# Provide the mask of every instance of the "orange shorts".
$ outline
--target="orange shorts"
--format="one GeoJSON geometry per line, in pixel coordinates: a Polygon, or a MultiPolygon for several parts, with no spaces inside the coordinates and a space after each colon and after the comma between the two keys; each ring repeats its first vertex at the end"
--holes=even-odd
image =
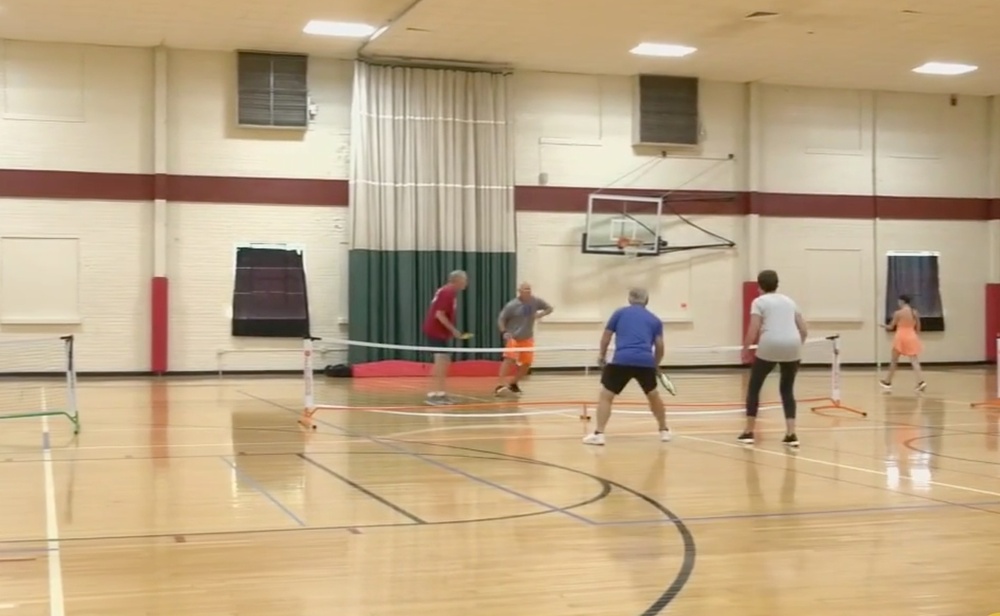
{"type": "Polygon", "coordinates": [[[534,355],[533,351],[520,351],[517,349],[527,348],[529,349],[534,347],[534,341],[530,339],[518,341],[516,340],[508,340],[505,346],[507,350],[504,354],[504,358],[515,361],[517,364],[529,366],[532,364],[534,355]]]}

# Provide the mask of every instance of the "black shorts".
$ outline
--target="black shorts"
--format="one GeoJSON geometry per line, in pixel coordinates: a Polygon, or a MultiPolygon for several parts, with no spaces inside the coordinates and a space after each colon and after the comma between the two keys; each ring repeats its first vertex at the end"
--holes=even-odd
{"type": "Polygon", "coordinates": [[[448,348],[450,345],[450,341],[446,339],[442,339],[430,336],[425,334],[425,339],[427,343],[426,347],[431,347],[435,349],[432,353],[435,355],[442,354],[448,354],[448,348]]]}
{"type": "Polygon", "coordinates": [[[658,381],[657,368],[653,367],[629,366],[613,364],[607,364],[602,371],[601,378],[601,383],[604,388],[616,395],[621,393],[631,380],[635,380],[647,395],[656,390],[658,381]]]}

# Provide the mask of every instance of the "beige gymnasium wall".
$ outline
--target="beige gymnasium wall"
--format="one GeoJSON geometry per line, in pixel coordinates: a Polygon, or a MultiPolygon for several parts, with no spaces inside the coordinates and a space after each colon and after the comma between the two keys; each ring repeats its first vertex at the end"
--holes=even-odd
{"type": "MultiPolygon", "coordinates": [[[[573,254],[584,222],[582,213],[519,212],[519,239],[528,258],[519,261],[520,275],[542,282],[536,287],[567,307],[542,329],[540,344],[562,344],[596,339],[600,322],[634,279],[645,282],[654,294],[652,305],[666,317],[669,335],[676,345],[738,345],[742,326],[740,281],[753,279],[758,268],[772,267],[782,272],[783,289],[799,301],[816,335],[843,333],[845,361],[872,362],[888,353],[887,336],[875,326],[884,302],[886,252],[893,250],[940,251],[947,332],[927,335],[926,361],[974,361],[984,359],[984,284],[997,280],[997,221],[841,218],[836,208],[847,198],[897,197],[941,199],[938,218],[954,217],[951,199],[987,199],[995,193],[997,141],[995,101],[980,97],[961,97],[954,106],[949,96],[764,86],[702,82],[703,156],[715,159],[734,151],[738,162],[706,174],[685,188],[722,191],[735,190],[794,195],[830,195],[829,217],[762,216],[755,226],[745,217],[691,216],[692,220],[737,242],[735,251],[683,253],[633,264],[617,258],[573,254]]],[[[543,172],[549,185],[604,187],[644,162],[631,147],[631,79],[605,76],[518,74],[518,185],[537,185],[543,172]]],[[[627,180],[614,186],[670,189],[689,181],[715,162],[670,159],[636,181],[627,180]]],[[[913,200],[899,201],[893,218],[904,218],[913,200]]]]}
{"type": "MultiPolygon", "coordinates": [[[[37,259],[37,274],[20,278],[16,286],[6,277],[0,292],[0,340],[27,333],[77,334],[78,356],[81,369],[101,371],[148,370],[150,351],[150,279],[152,272],[152,211],[150,202],[17,199],[0,199],[0,238],[38,237],[79,240],[76,262],[60,263],[47,254],[37,259]],[[37,295],[54,276],[66,277],[64,284],[77,286],[77,304],[54,313],[38,315],[30,302],[21,302],[21,308],[6,306],[17,297],[37,295]],[[10,324],[8,319],[49,321],[41,324],[10,324]]],[[[0,116],[0,168],[138,174],[152,173],[152,53],[133,49],[4,42],[0,48],[3,107],[0,116]]],[[[31,368],[34,362],[52,358],[24,358],[31,368]]]]}
{"type": "MultiPolygon", "coordinates": [[[[221,366],[227,370],[256,369],[295,369],[301,365],[300,356],[237,351],[270,348],[301,349],[301,341],[234,338],[229,335],[235,246],[240,243],[281,243],[304,248],[313,335],[330,338],[346,336],[347,306],[347,209],[342,207],[184,203],[169,204],[170,243],[168,257],[171,283],[170,370],[199,371],[221,366]],[[222,349],[232,351],[220,359],[217,354],[222,349]]],[[[236,54],[190,51],[169,52],[169,172],[177,175],[262,177],[327,180],[348,178],[352,65],[339,60],[310,59],[309,72],[310,93],[320,110],[317,120],[306,133],[238,128],[235,124],[236,54]]]]}
{"type": "MultiPolygon", "coordinates": [[[[765,192],[898,197],[983,199],[991,197],[991,153],[999,143],[990,139],[992,101],[981,97],[962,97],[953,107],[949,96],[768,87],[759,91],[761,134],[758,189],[765,192]]],[[[761,266],[784,269],[787,290],[799,298],[817,333],[843,333],[846,361],[869,362],[888,354],[888,336],[876,327],[876,316],[884,314],[886,252],[904,250],[939,251],[947,332],[926,334],[925,361],[967,361],[984,359],[985,284],[990,282],[990,228],[994,221],[801,219],[769,217],[761,221],[761,266]]],[[[940,202],[940,218],[948,218],[956,203],[940,202]]],[[[902,207],[914,206],[909,200],[902,207]]]]}
{"type": "MultiPolygon", "coordinates": [[[[983,284],[995,276],[996,235],[987,222],[763,218],[755,225],[742,216],[692,216],[693,220],[738,242],[736,250],[684,254],[626,264],[621,258],[580,256],[578,248],[584,206],[577,212],[522,211],[518,213],[519,273],[560,308],[539,333],[540,345],[593,343],[605,317],[633,281],[651,287],[654,308],[664,315],[676,345],[736,345],[740,331],[740,283],[757,267],[777,267],[818,330],[844,332],[848,360],[875,360],[874,305],[879,300],[884,252],[891,249],[939,250],[942,254],[943,292],[950,331],[928,342],[929,360],[977,360],[982,358],[983,284]],[[814,264],[855,263],[858,272],[805,270],[810,255],[814,264]]],[[[992,197],[997,139],[991,133],[995,111],[992,101],[964,97],[953,108],[946,97],[815,90],[705,82],[702,87],[703,156],[715,158],[735,153],[736,161],[715,166],[685,189],[871,195],[874,160],[879,194],[938,197],[992,197]]],[[[2,47],[4,107],[0,122],[0,168],[153,174],[155,53],[150,50],[5,42],[2,47]]],[[[318,336],[341,336],[346,322],[346,209],[338,207],[171,202],[168,207],[168,272],[171,287],[170,362],[171,370],[215,370],[218,350],[276,345],[274,341],[235,341],[228,335],[234,247],[241,242],[287,243],[305,248],[311,307],[318,336]]],[[[167,172],[172,175],[347,179],[351,64],[313,58],[309,83],[320,114],[304,137],[234,127],[235,56],[217,52],[169,51],[166,101],[167,172]]],[[[149,277],[153,275],[153,220],[150,201],[70,201],[0,198],[0,235],[55,235],[80,238],[78,324],[45,325],[45,330],[79,333],[79,363],[82,370],[131,371],[149,368],[149,277]]],[[[537,185],[543,172],[549,186],[603,187],[645,161],[631,147],[631,82],[628,78],[524,73],[515,76],[518,185],[537,185]]],[[[625,187],[674,189],[717,163],[696,158],[667,161],[625,187]]],[[[292,355],[246,353],[226,356],[226,368],[293,368],[299,361],[292,355]]],[[[0,337],[16,334],[25,327],[0,324],[0,337]]]]}
{"type": "MultiPolygon", "coordinates": [[[[701,111],[704,122],[702,160],[696,157],[666,161],[633,173],[649,160],[650,151],[637,155],[632,146],[632,80],[627,77],[526,73],[515,75],[516,145],[517,185],[538,185],[540,174],[546,174],[548,186],[604,188],[652,188],[668,190],[683,185],[687,190],[741,191],[745,184],[742,150],[745,138],[743,87],[738,84],[703,82],[701,93],[701,111]],[[730,154],[738,155],[733,162],[719,162],[730,154]]],[[[616,256],[580,255],[580,241],[586,225],[586,203],[575,213],[518,212],[519,276],[533,282],[537,292],[557,306],[557,311],[539,328],[538,345],[545,346],[596,344],[607,316],[623,302],[629,286],[636,283],[651,290],[651,308],[663,318],[672,345],[733,345],[740,328],[740,284],[744,277],[744,216],[691,216],[692,221],[737,242],[738,249],[688,252],[631,261],[616,256]]],[[[671,241],[679,245],[705,241],[702,233],[682,224],[670,224],[671,241]]],[[[540,363],[561,363],[559,355],[539,356],[540,363]]],[[[715,357],[692,353],[687,360],[710,361],[715,357]]]]}

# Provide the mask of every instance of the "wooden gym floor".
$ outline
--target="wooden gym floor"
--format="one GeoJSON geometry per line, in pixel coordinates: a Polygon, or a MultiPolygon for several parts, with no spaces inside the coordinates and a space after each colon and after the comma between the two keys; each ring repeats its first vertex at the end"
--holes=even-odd
{"type": "MultiPolygon", "coordinates": [[[[595,377],[538,374],[527,383],[522,401],[505,407],[456,409],[419,407],[425,385],[418,380],[317,381],[319,401],[370,410],[322,410],[315,433],[297,427],[301,384],[292,379],[82,381],[79,393],[84,431],[74,440],[67,421],[49,417],[51,450],[43,449],[41,419],[0,422],[0,614],[94,616],[132,615],[443,616],[633,616],[642,615],[841,616],[845,614],[983,616],[1000,611],[996,558],[1000,525],[1000,461],[997,413],[969,407],[992,391],[995,380],[983,369],[929,372],[927,394],[914,397],[910,372],[901,372],[897,393],[881,394],[873,370],[844,374],[845,402],[870,412],[868,419],[841,413],[819,416],[802,404],[799,452],[783,450],[780,409],[766,410],[761,443],[749,449],[733,441],[742,424],[737,405],[689,408],[673,417],[674,443],[659,444],[651,419],[638,413],[614,416],[606,448],[584,447],[577,405],[541,404],[593,398],[595,377]]],[[[675,374],[683,402],[736,402],[741,396],[741,373],[675,374]]],[[[491,382],[468,379],[454,386],[469,400],[490,399],[491,382]]],[[[828,377],[819,372],[803,374],[800,396],[825,395],[828,377]]]]}

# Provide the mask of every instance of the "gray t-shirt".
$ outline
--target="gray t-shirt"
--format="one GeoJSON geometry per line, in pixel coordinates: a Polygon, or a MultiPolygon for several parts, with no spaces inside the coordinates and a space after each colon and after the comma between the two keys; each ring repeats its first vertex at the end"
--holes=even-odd
{"type": "Polygon", "coordinates": [[[532,297],[524,303],[521,299],[516,298],[507,303],[502,310],[498,320],[503,323],[504,331],[510,334],[514,340],[522,341],[532,339],[534,335],[534,326],[537,312],[541,310],[548,310],[552,307],[541,298],[532,297]]]}
{"type": "Polygon", "coordinates": [[[802,340],[796,323],[797,307],[792,299],[782,294],[774,293],[767,293],[756,298],[752,303],[750,311],[752,315],[758,315],[761,319],[761,329],[756,356],[766,361],[779,362],[796,361],[801,359],[802,340]]]}

